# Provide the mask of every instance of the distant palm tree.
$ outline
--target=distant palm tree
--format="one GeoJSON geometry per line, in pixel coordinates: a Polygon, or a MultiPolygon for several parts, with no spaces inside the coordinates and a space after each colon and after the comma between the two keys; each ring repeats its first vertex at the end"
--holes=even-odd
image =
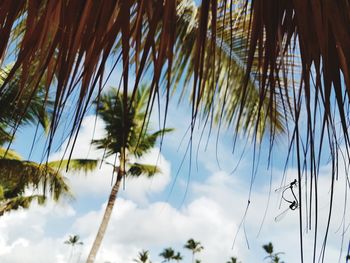
{"type": "Polygon", "coordinates": [[[231,257],[229,261],[225,262],[228,263],[238,263],[237,258],[235,257],[231,257]]]}
{"type": "Polygon", "coordinates": [[[184,248],[191,250],[192,254],[192,262],[194,262],[194,258],[195,254],[200,252],[200,251],[204,249],[204,248],[199,241],[195,241],[194,239],[189,239],[185,245],[184,244],[184,248]]]}
{"type": "Polygon", "coordinates": [[[161,262],[168,262],[172,260],[173,258],[174,260],[175,252],[170,246],[169,248],[165,248],[159,255],[159,256],[164,258],[165,259],[161,262]]]}
{"type": "Polygon", "coordinates": [[[151,261],[149,259],[149,251],[145,250],[142,250],[140,253],[139,251],[138,258],[137,258],[132,261],[139,263],[151,263],[151,261]]]}
{"type": "Polygon", "coordinates": [[[263,245],[263,248],[268,255],[263,259],[270,259],[270,263],[283,263],[283,261],[280,261],[279,255],[281,254],[285,254],[283,252],[279,252],[275,253],[274,252],[273,246],[271,242],[270,242],[267,244],[263,245]]]}
{"type": "Polygon", "coordinates": [[[177,261],[178,262],[182,260],[183,260],[183,256],[179,253],[181,252],[177,252],[173,257],[173,259],[177,261]]]}
{"type": "Polygon", "coordinates": [[[92,142],[98,149],[102,149],[106,152],[106,157],[112,156],[119,157],[119,164],[111,164],[117,173],[117,179],[111,190],[103,218],[88,257],[87,262],[92,263],[95,259],[107,228],[122,180],[125,176],[137,178],[143,175],[149,177],[161,172],[156,165],[133,162],[131,157],[138,159],[154,147],[157,139],[167,132],[171,132],[171,129],[164,129],[151,133],[149,132],[148,125],[144,123],[149,94],[149,90],[144,85],[135,95],[133,103],[129,105],[131,98],[129,97],[126,104],[122,93],[115,89],[110,89],[108,93],[102,95],[97,103],[96,110],[106,124],[106,137],[92,142]]]}
{"type": "MultiPolygon", "coordinates": [[[[63,243],[71,246],[71,249],[69,258],[68,262],[70,262],[74,252],[76,246],[79,245],[83,245],[83,243],[80,239],[79,235],[70,235],[68,239],[63,243]]],[[[79,258],[78,261],[79,263],[79,258]]]]}

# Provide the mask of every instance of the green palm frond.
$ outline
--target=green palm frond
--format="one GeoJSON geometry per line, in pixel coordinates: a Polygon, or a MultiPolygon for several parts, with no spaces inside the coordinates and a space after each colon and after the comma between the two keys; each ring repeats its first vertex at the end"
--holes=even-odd
{"type": "Polygon", "coordinates": [[[64,160],[54,161],[48,162],[48,166],[52,168],[62,169],[66,169],[66,168],[68,164],[68,171],[77,172],[82,171],[86,173],[95,170],[98,164],[99,160],[95,159],[73,159],[69,160],[64,160]]]}
{"type": "Polygon", "coordinates": [[[78,235],[70,235],[68,239],[68,240],[65,241],[64,244],[70,245],[74,247],[74,246],[78,245],[82,245],[85,244],[81,241],[80,240],[80,236],[78,235]]]}
{"type": "Polygon", "coordinates": [[[237,263],[237,258],[235,257],[231,257],[229,261],[225,262],[228,263],[237,263]]]}
{"type": "Polygon", "coordinates": [[[177,260],[175,261],[179,261],[183,259],[183,256],[179,253],[181,252],[177,252],[173,257],[172,259],[177,260]]]}
{"type": "MultiPolygon", "coordinates": [[[[164,129],[162,129],[151,134],[144,134],[137,140],[133,141],[133,143],[130,143],[128,150],[133,153],[136,157],[140,157],[141,156],[152,148],[153,148],[157,140],[157,139],[161,137],[167,133],[174,131],[174,129],[168,128],[164,129]]],[[[136,134],[133,136],[139,137],[141,136],[136,134]]]]}
{"type": "Polygon", "coordinates": [[[5,199],[5,195],[4,188],[3,189],[2,185],[0,185],[0,202],[5,199]]]}
{"type": "Polygon", "coordinates": [[[116,89],[112,88],[106,93],[101,96],[96,107],[97,112],[105,122],[106,126],[107,137],[99,140],[93,140],[92,143],[96,145],[98,149],[106,149],[106,155],[108,156],[112,155],[116,153],[120,153],[123,146],[123,144],[127,144],[127,136],[132,128],[133,113],[129,113],[125,121],[124,110],[125,108],[123,104],[122,95],[118,93],[116,89]]]}
{"type": "Polygon", "coordinates": [[[0,145],[6,144],[5,143],[10,141],[12,137],[10,133],[6,128],[7,128],[5,124],[4,123],[0,123],[0,145]]]}
{"type": "Polygon", "coordinates": [[[135,259],[133,259],[134,262],[141,263],[148,263],[149,261],[149,251],[145,250],[142,250],[142,251],[138,253],[138,257],[135,259]]]}
{"type": "MultiPolygon", "coordinates": [[[[283,94],[276,94],[267,90],[264,94],[260,91],[258,83],[260,79],[258,57],[253,60],[253,70],[246,84],[246,67],[248,59],[249,39],[249,15],[242,16],[243,8],[234,7],[231,13],[228,1],[218,1],[218,7],[216,21],[215,42],[211,24],[206,33],[206,43],[203,47],[203,64],[202,81],[195,95],[193,88],[193,79],[198,72],[196,68],[198,32],[201,7],[192,0],[179,0],[176,6],[176,27],[175,42],[171,81],[172,92],[174,93],[177,87],[181,88],[180,100],[189,97],[191,101],[198,110],[198,115],[205,119],[213,116],[213,123],[218,125],[222,123],[228,127],[232,127],[246,136],[256,135],[259,140],[267,130],[280,135],[286,130],[285,123],[287,117],[282,106],[281,96],[286,104],[288,97],[283,94]]],[[[155,43],[160,46],[161,38],[161,33],[155,43]]],[[[147,68],[151,69],[152,59],[149,59],[147,68]]],[[[165,74],[163,81],[168,81],[165,74]]],[[[289,58],[289,54],[285,54],[285,58],[289,58]]],[[[146,23],[145,30],[149,30],[146,23]]],[[[210,17],[209,24],[213,23],[210,17]]],[[[231,1],[230,5],[235,5],[231,1]]]]}
{"type": "Polygon", "coordinates": [[[130,164],[130,167],[128,171],[127,175],[134,177],[138,177],[142,175],[144,175],[148,177],[151,177],[158,173],[161,173],[161,171],[158,166],[154,165],[137,163],[132,163],[134,164],[130,164]]]}
{"type": "Polygon", "coordinates": [[[199,241],[195,241],[195,240],[191,238],[187,242],[184,246],[184,248],[191,250],[193,253],[197,253],[201,251],[203,248],[204,250],[204,248],[199,241]]]}
{"type": "MultiPolygon", "coordinates": [[[[206,118],[214,109],[214,122],[219,123],[222,119],[227,126],[232,126],[238,131],[248,132],[248,134],[257,134],[260,139],[268,126],[272,125],[275,133],[280,133],[285,130],[281,104],[276,94],[259,94],[259,88],[256,80],[259,76],[250,76],[246,88],[243,88],[246,77],[247,52],[249,44],[248,37],[249,18],[241,15],[241,9],[236,9],[231,13],[224,10],[224,1],[219,1],[217,16],[216,40],[214,46],[211,40],[213,32],[207,31],[204,62],[206,66],[203,70],[203,80],[200,94],[191,94],[201,101],[202,115],[206,118]],[[244,95],[245,101],[241,101],[244,95]],[[215,60],[215,65],[211,63],[215,60]]],[[[178,9],[177,18],[177,37],[175,50],[179,50],[175,54],[173,74],[173,83],[176,87],[182,81],[181,85],[192,89],[192,80],[195,72],[196,46],[198,27],[193,21],[198,21],[199,12],[197,7],[192,1],[184,0],[178,9]]],[[[254,62],[254,72],[259,72],[258,63],[254,62]]],[[[182,89],[182,95],[186,94],[186,89],[182,89]]]]}
{"type": "Polygon", "coordinates": [[[28,187],[32,187],[35,189],[41,188],[44,196],[48,191],[53,199],[54,200],[59,200],[63,196],[71,196],[68,185],[65,182],[63,176],[54,169],[48,166],[39,164],[33,162],[10,159],[0,159],[0,184],[4,188],[5,198],[13,198],[22,195],[28,187]]]}
{"type": "Polygon", "coordinates": [[[173,258],[175,254],[175,252],[170,246],[169,248],[165,248],[159,255],[159,256],[163,257],[165,261],[171,261],[169,260],[173,259],[173,258]]]}
{"type": "Polygon", "coordinates": [[[7,150],[6,148],[2,147],[0,147],[0,158],[13,159],[17,160],[21,160],[22,158],[18,153],[10,149],[7,150]]]}
{"type": "Polygon", "coordinates": [[[0,201],[0,216],[1,216],[5,213],[14,210],[16,210],[21,207],[27,209],[34,200],[37,200],[38,204],[42,204],[41,205],[45,203],[46,197],[43,195],[32,195],[30,196],[17,196],[12,198],[8,198],[4,201],[0,201]]]}
{"type": "MultiPolygon", "coordinates": [[[[105,138],[91,141],[98,149],[102,149],[106,151],[106,155],[110,156],[117,153],[121,153],[123,147],[127,148],[130,154],[140,157],[154,146],[157,139],[161,137],[164,134],[172,131],[172,129],[165,129],[150,133],[147,123],[144,123],[149,91],[144,85],[137,92],[133,104],[128,106],[128,112],[125,114],[126,106],[123,101],[122,93],[118,93],[117,89],[113,88],[106,93],[102,95],[96,107],[96,111],[101,117],[104,120],[107,134],[105,138]]],[[[128,98],[128,102],[130,102],[130,95],[128,98]]]]}
{"type": "MultiPolygon", "coordinates": [[[[35,124],[39,122],[46,132],[49,130],[50,118],[52,103],[51,101],[47,99],[45,85],[45,84],[42,80],[37,88],[29,87],[20,93],[20,78],[19,80],[20,71],[3,87],[4,92],[0,97],[0,103],[1,107],[0,116],[0,122],[8,128],[13,128],[15,125],[31,123],[35,124]],[[20,94],[21,98],[19,101],[17,97],[20,94]],[[29,104],[26,103],[30,100],[29,104]]],[[[0,86],[2,86],[4,81],[12,68],[12,65],[8,65],[0,69],[0,86]]]]}

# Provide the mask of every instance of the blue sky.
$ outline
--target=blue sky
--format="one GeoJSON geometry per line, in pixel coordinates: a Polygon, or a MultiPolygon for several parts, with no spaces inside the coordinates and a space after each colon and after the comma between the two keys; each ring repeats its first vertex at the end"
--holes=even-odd
{"type": "MultiPolygon", "coordinates": [[[[245,223],[246,239],[243,230],[239,231],[235,245],[232,250],[232,245],[247,204],[252,170],[253,146],[249,143],[241,161],[239,160],[246,141],[240,137],[235,153],[232,155],[232,130],[221,129],[218,145],[216,139],[217,129],[211,136],[205,152],[206,136],[202,143],[196,160],[196,151],[201,130],[196,128],[191,172],[189,175],[189,159],[187,155],[182,169],[178,172],[189,138],[188,133],[180,147],[179,145],[190,123],[190,110],[185,102],[179,105],[175,99],[170,105],[167,127],[176,127],[175,132],[165,138],[159,162],[163,174],[156,176],[152,179],[128,180],[117,201],[109,227],[96,262],[114,262],[118,263],[131,262],[142,248],[150,251],[153,263],[162,262],[158,255],[163,248],[171,246],[183,253],[185,257],[184,262],[190,262],[190,254],[182,248],[187,239],[192,238],[201,241],[205,249],[197,256],[204,262],[226,262],[231,256],[235,256],[243,262],[262,262],[265,255],[261,246],[272,241],[276,250],[285,252],[281,257],[287,262],[299,262],[298,211],[289,211],[279,223],[273,219],[288,206],[284,202],[279,210],[280,194],[273,192],[280,186],[287,149],[286,140],[280,139],[273,152],[272,168],[267,170],[268,143],[263,141],[260,163],[252,191],[251,202],[245,223]],[[271,197],[265,223],[258,238],[257,236],[268,203],[270,176],[272,176],[271,197]],[[239,161],[239,165],[235,173],[231,172],[239,161]],[[216,157],[216,150],[219,154],[219,166],[216,157]]],[[[44,207],[33,205],[31,209],[18,211],[3,216],[0,220],[0,262],[69,262],[69,249],[63,243],[70,234],[79,234],[85,244],[74,253],[75,261],[85,259],[95,236],[111,186],[111,169],[103,165],[100,170],[87,174],[66,174],[75,196],[75,200],[64,200],[57,204],[50,202],[44,207]]],[[[72,157],[83,158],[101,158],[102,153],[88,146],[93,134],[95,117],[91,113],[85,117],[72,157]]],[[[337,231],[342,219],[342,205],[338,202],[334,208],[334,224],[332,224],[325,263],[338,261],[339,254],[341,231],[337,231]]],[[[326,219],[329,194],[330,165],[325,164],[321,167],[320,178],[320,219],[326,219]]],[[[19,131],[13,147],[27,159],[35,129],[28,127],[19,131]]],[[[313,234],[306,234],[305,239],[305,253],[309,263],[312,250],[313,234]]],[[[41,143],[45,140],[44,136],[36,143],[37,147],[31,158],[40,162],[42,152],[41,143]]],[[[340,169],[340,179],[336,186],[342,190],[336,193],[338,200],[343,200],[344,173],[340,169]]],[[[103,122],[98,119],[94,139],[103,136],[103,122]]],[[[287,182],[294,180],[298,174],[292,165],[287,171],[287,182]]],[[[150,162],[156,162],[158,155],[157,148],[144,158],[150,162]]],[[[51,155],[51,159],[62,158],[63,147],[51,155]]],[[[109,83],[118,83],[120,74],[116,71],[109,83]]],[[[154,113],[153,126],[157,127],[157,112],[154,113]]],[[[348,231],[345,240],[350,240],[348,231]]],[[[319,236],[323,234],[321,227],[319,236]]],[[[65,127],[61,127],[61,134],[65,127]]],[[[320,220],[322,226],[325,222],[320,220]]]]}

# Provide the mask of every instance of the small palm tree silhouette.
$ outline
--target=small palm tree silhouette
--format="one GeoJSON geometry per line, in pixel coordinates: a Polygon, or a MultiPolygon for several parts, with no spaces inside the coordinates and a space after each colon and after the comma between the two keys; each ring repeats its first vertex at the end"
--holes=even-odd
{"type": "Polygon", "coordinates": [[[70,262],[74,252],[76,246],[79,245],[83,245],[83,243],[80,239],[79,235],[70,235],[68,239],[63,243],[71,246],[71,249],[70,254],[68,262],[70,262]]]}
{"type": "Polygon", "coordinates": [[[151,261],[149,259],[149,251],[147,250],[142,250],[140,253],[139,251],[138,258],[137,258],[132,261],[139,263],[151,263],[151,261]]]}
{"type": "Polygon", "coordinates": [[[200,251],[204,249],[204,248],[199,241],[195,241],[194,239],[189,239],[185,245],[184,244],[184,248],[191,250],[192,254],[192,262],[194,262],[194,258],[195,254],[200,252],[200,251]]]}

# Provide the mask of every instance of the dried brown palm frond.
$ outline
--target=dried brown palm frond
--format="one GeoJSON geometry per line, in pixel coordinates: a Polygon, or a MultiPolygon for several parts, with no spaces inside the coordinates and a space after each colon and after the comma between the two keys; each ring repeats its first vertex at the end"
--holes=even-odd
{"type": "MultiPolygon", "coordinates": [[[[348,1],[320,1],[316,0],[278,1],[263,1],[259,0],[252,2],[251,8],[250,45],[248,56],[248,74],[252,69],[252,61],[257,51],[261,70],[260,85],[263,90],[277,90],[276,79],[282,81],[285,76],[293,76],[300,79],[300,87],[294,87],[291,96],[294,106],[292,128],[293,134],[289,143],[297,151],[289,153],[297,157],[298,181],[309,182],[305,200],[307,209],[299,209],[300,229],[300,243],[303,244],[303,226],[313,227],[315,235],[313,262],[316,260],[316,249],[318,225],[318,173],[323,153],[329,152],[332,166],[330,190],[330,199],[329,214],[325,237],[320,250],[320,260],[324,260],[325,249],[332,212],[335,181],[338,177],[339,161],[343,158],[346,168],[350,160],[349,149],[350,144],[348,130],[349,116],[348,112],[349,102],[349,71],[350,53],[348,48],[350,39],[350,7],[348,1]],[[280,59],[288,49],[300,54],[301,74],[293,74],[290,68],[280,63],[280,59]]],[[[302,199],[302,193],[301,186],[299,186],[299,203],[302,199]]],[[[300,258],[303,262],[303,250],[300,258]]]]}
{"type": "MultiPolygon", "coordinates": [[[[244,20],[237,16],[243,12],[226,12],[226,8],[233,5],[228,1],[219,1],[208,16],[206,26],[201,21],[206,12],[205,1],[200,9],[192,4],[193,10],[188,9],[188,1],[166,0],[168,1],[137,1],[132,3],[127,1],[105,1],[98,3],[79,1],[45,1],[35,4],[32,0],[19,5],[10,1],[3,2],[0,15],[3,19],[1,34],[5,39],[0,46],[0,53],[4,60],[12,35],[16,42],[16,62],[1,89],[1,94],[6,93],[6,84],[16,73],[21,72],[21,86],[16,101],[20,101],[24,90],[34,95],[37,90],[39,82],[44,78],[48,89],[55,91],[55,102],[53,118],[51,125],[51,137],[55,132],[63,109],[69,97],[75,92],[78,96],[73,127],[78,129],[87,106],[95,90],[100,91],[106,62],[112,49],[118,40],[120,53],[116,60],[122,59],[123,69],[124,91],[128,90],[129,65],[132,59],[135,63],[136,82],[133,88],[135,93],[142,75],[149,62],[154,73],[150,101],[158,91],[163,66],[167,65],[166,79],[168,80],[167,88],[168,92],[173,79],[180,79],[185,66],[188,80],[193,76],[195,81],[208,77],[208,81],[201,81],[201,88],[194,88],[192,98],[196,113],[200,101],[204,101],[203,108],[207,113],[214,104],[224,102],[227,106],[221,115],[221,110],[216,111],[217,119],[224,118],[229,124],[237,113],[237,103],[240,91],[246,56],[242,56],[240,61],[231,57],[244,51],[246,26],[240,25],[244,20]],[[186,52],[186,46],[191,47],[190,53],[184,53],[182,58],[174,51],[174,46],[186,52]],[[189,22],[195,25],[190,31],[183,32],[189,22]],[[55,76],[58,80],[56,87],[49,87],[55,76]],[[232,77],[225,78],[224,73],[227,69],[232,77]],[[189,67],[182,63],[190,57],[189,67]],[[232,28],[224,26],[229,21],[232,25],[234,19],[232,28]],[[220,64],[219,71],[212,70],[220,64]],[[203,43],[203,49],[199,54],[198,51],[203,43]],[[175,74],[171,74],[172,68],[176,70],[175,74]],[[206,30],[207,24],[213,24],[206,30]],[[235,38],[230,37],[234,31],[235,38]],[[226,52],[221,51],[226,48],[226,52]]],[[[254,120],[261,123],[257,129],[261,135],[266,118],[276,122],[277,131],[282,129],[281,117],[275,107],[280,103],[269,103],[266,98],[259,108],[263,110],[262,118],[257,117],[259,112],[249,98],[254,97],[254,101],[258,101],[259,95],[250,80],[247,95],[249,102],[241,108],[246,108],[236,125],[252,129],[254,120]]]]}

